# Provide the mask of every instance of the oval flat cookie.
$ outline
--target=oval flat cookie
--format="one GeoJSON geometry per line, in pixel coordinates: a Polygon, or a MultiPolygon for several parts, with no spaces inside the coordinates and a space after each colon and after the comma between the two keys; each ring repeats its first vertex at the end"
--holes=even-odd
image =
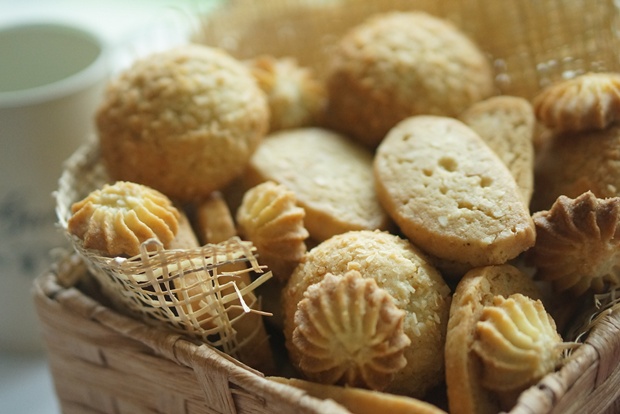
{"type": "Polygon", "coordinates": [[[415,116],[402,121],[391,130],[378,148],[374,162],[377,192],[380,201],[404,234],[417,246],[439,258],[475,266],[505,263],[533,245],[535,238],[535,229],[528,208],[523,201],[519,188],[510,172],[499,158],[472,129],[456,119],[437,116],[415,116]]]}
{"type": "Polygon", "coordinates": [[[251,159],[245,174],[246,185],[253,186],[269,180],[283,185],[295,194],[298,205],[304,208],[305,212],[304,224],[313,240],[322,241],[334,235],[353,230],[387,229],[392,222],[378,200],[374,186],[373,167],[373,156],[370,151],[345,136],[326,129],[309,127],[279,131],[269,135],[261,144],[251,159]]]}

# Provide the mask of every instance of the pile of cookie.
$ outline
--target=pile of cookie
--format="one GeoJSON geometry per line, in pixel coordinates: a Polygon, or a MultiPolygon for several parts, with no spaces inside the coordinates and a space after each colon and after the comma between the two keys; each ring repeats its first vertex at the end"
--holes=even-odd
{"type": "MultiPolygon", "coordinates": [[[[283,334],[288,361],[294,369],[295,384],[332,397],[365,389],[409,397],[428,412],[491,413],[510,408],[522,391],[562,365],[566,349],[575,345],[560,335],[567,323],[566,301],[617,286],[619,277],[620,129],[615,123],[620,110],[620,75],[610,73],[584,74],[542,90],[534,101],[495,92],[493,67],[482,50],[450,22],[422,12],[393,12],[373,16],[338,39],[325,80],[288,57],[260,56],[244,62],[208,45],[192,44],[157,53],[140,60],[111,81],[95,118],[102,159],[112,181],[73,206],[67,231],[103,256],[135,256],[144,241],[155,238],[167,249],[189,249],[238,237],[255,245],[258,259],[275,276],[260,288],[263,310],[271,314],[257,322],[283,334]],[[431,392],[446,386],[447,406],[438,408],[424,402],[431,392]]],[[[270,347],[265,330],[247,346],[270,347]]],[[[249,285],[250,273],[234,283],[249,285]]],[[[260,358],[282,359],[266,350],[260,358]]],[[[203,302],[189,306],[199,312],[203,302]]]]}

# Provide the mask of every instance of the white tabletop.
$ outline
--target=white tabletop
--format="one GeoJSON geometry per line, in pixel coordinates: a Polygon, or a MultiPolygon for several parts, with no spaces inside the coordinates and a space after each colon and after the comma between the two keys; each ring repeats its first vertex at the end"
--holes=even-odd
{"type": "MultiPolygon", "coordinates": [[[[208,10],[216,0],[18,0],[0,0],[0,28],[23,20],[66,22],[92,29],[113,47],[113,68],[118,71],[136,58],[149,52],[164,48],[176,43],[185,42],[189,33],[196,28],[198,15],[208,10]]],[[[0,350],[0,414],[59,414],[60,410],[53,388],[53,383],[44,353],[20,353],[12,351],[0,350]]]]}

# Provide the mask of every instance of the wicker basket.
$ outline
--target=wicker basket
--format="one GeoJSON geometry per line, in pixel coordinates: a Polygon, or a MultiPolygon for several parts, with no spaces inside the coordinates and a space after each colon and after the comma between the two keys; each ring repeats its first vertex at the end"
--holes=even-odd
{"type": "MultiPolygon", "coordinates": [[[[348,409],[334,401],[315,398],[301,390],[275,381],[212,347],[165,328],[148,325],[115,310],[90,280],[89,272],[79,254],[69,254],[57,261],[50,271],[35,281],[34,293],[58,397],[64,413],[131,413],[154,412],[177,413],[259,413],[286,412],[313,413],[349,413],[348,409]]],[[[354,0],[329,1],[237,0],[211,12],[201,20],[202,26],[195,36],[197,41],[222,47],[242,59],[266,52],[278,56],[296,56],[301,63],[311,66],[320,74],[331,44],[338,35],[370,14],[390,9],[420,9],[452,20],[472,37],[494,60],[498,92],[530,98],[543,86],[554,80],[587,71],[620,70],[616,52],[620,43],[615,32],[619,13],[612,0],[548,0],[544,1],[492,0],[394,0],[378,2],[354,0]]],[[[615,308],[615,292],[610,292],[606,306],[592,310],[589,306],[581,315],[586,322],[596,316],[581,332],[584,342],[563,367],[523,393],[511,413],[551,413],[620,412],[620,311],[615,308]]],[[[100,183],[89,180],[92,175],[82,173],[103,168],[89,146],[85,157],[83,150],[68,161],[60,186],[71,187],[77,197],[94,189],[100,183]]]]}

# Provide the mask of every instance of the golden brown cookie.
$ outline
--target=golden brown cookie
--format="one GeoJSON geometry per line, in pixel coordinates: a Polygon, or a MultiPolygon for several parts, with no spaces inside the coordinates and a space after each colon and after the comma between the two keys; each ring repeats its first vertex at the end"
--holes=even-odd
{"type": "Polygon", "coordinates": [[[310,236],[304,225],[305,210],[297,205],[294,193],[282,185],[267,181],[252,188],[246,192],[241,205],[236,214],[239,231],[241,237],[252,242],[256,246],[260,262],[268,267],[279,281],[286,281],[293,269],[299,262],[306,252],[305,240],[310,236]]]}
{"type": "Polygon", "coordinates": [[[533,101],[537,118],[546,126],[556,131],[573,132],[588,130],[599,130],[604,129],[620,119],[620,73],[587,73],[571,79],[559,81],[540,92],[533,101]]]}
{"type": "Polygon", "coordinates": [[[526,99],[514,96],[501,95],[489,98],[474,104],[459,116],[459,119],[473,129],[500,158],[506,165],[512,174],[520,189],[525,203],[529,205],[533,191],[534,181],[534,163],[535,159],[534,146],[534,137],[536,120],[532,106],[526,99]]]}
{"type": "Polygon", "coordinates": [[[620,157],[617,152],[620,145],[620,126],[613,125],[603,130],[592,130],[573,133],[556,133],[551,135],[544,146],[537,155],[535,170],[535,189],[532,201],[532,211],[549,210],[560,194],[570,198],[575,198],[588,191],[600,198],[615,197],[620,195],[620,157]]]}
{"type": "Polygon", "coordinates": [[[329,126],[352,136],[371,147],[376,147],[391,127],[406,117],[421,114],[456,116],[475,102],[491,96],[494,90],[493,71],[484,53],[467,36],[448,21],[422,12],[391,12],[373,16],[344,35],[333,52],[327,77],[328,103],[326,113],[326,121],[329,126]]]}
{"type": "Polygon", "coordinates": [[[100,189],[92,191],[87,197],[71,206],[72,215],[68,221],[68,232],[81,239],[85,248],[98,250],[103,256],[133,256],[140,253],[140,245],[145,241],[152,238],[159,240],[165,248],[169,247],[176,236],[179,226],[180,212],[165,195],[149,187],[130,182],[119,181],[113,184],[106,184],[100,189]]]}
{"type": "Polygon", "coordinates": [[[535,234],[528,207],[524,203],[517,184],[505,165],[474,131],[458,120],[446,117],[432,116],[414,116],[403,121],[393,128],[377,150],[374,165],[378,196],[382,204],[406,236],[421,249],[440,259],[475,266],[504,263],[516,257],[534,244],[535,234]]]}
{"type": "Polygon", "coordinates": [[[548,373],[554,371],[559,365],[563,354],[562,339],[558,333],[555,322],[547,312],[541,301],[532,299],[520,293],[514,293],[506,298],[500,295],[494,297],[492,303],[485,305],[475,326],[475,337],[472,349],[482,363],[481,383],[484,388],[501,394],[505,393],[518,394],[537,382],[548,373]]]}
{"type": "Polygon", "coordinates": [[[196,206],[195,216],[198,238],[201,244],[211,243],[216,244],[227,240],[237,235],[236,225],[231,212],[221,192],[215,191],[196,206]]]}
{"type": "Polygon", "coordinates": [[[417,399],[364,389],[349,387],[326,385],[294,378],[270,377],[267,379],[292,386],[303,390],[313,397],[324,399],[331,399],[344,406],[353,413],[360,414],[377,414],[381,413],[398,414],[446,414],[445,411],[425,401],[417,399]]]}
{"type": "Polygon", "coordinates": [[[245,65],[220,50],[200,45],[186,45],[159,52],[139,60],[110,82],[96,116],[96,122],[102,157],[111,177],[116,180],[134,181],[155,188],[174,200],[186,201],[204,198],[213,191],[220,189],[240,175],[253,152],[267,131],[269,119],[269,110],[265,96],[245,65]]]}
{"type": "Polygon", "coordinates": [[[270,133],[282,129],[304,127],[317,125],[323,113],[326,100],[326,93],[324,84],[314,74],[309,68],[300,66],[294,58],[278,58],[267,55],[257,57],[246,62],[253,75],[257,80],[259,86],[266,94],[270,110],[270,133]]]}
{"type": "Polygon", "coordinates": [[[407,360],[404,355],[405,350],[411,343],[403,328],[405,312],[397,307],[392,297],[386,290],[379,287],[373,278],[364,278],[358,270],[350,270],[343,275],[334,275],[328,272],[320,281],[309,286],[304,293],[304,297],[297,305],[294,317],[295,328],[290,343],[299,353],[298,367],[306,377],[321,384],[339,384],[376,390],[382,390],[389,386],[395,375],[407,365],[407,360]]]}
{"type": "Polygon", "coordinates": [[[620,241],[618,237],[620,233],[620,197],[602,199],[597,197],[591,192],[587,192],[573,199],[563,196],[559,197],[550,210],[537,212],[533,216],[537,233],[536,245],[526,253],[527,262],[536,268],[536,276],[543,280],[551,282],[557,291],[568,291],[575,295],[580,295],[588,291],[602,292],[610,285],[617,286],[620,282],[620,241]]]}
{"type": "Polygon", "coordinates": [[[476,327],[487,305],[491,305],[498,295],[506,298],[515,293],[520,293],[532,299],[540,299],[540,293],[532,278],[510,265],[499,265],[475,268],[469,271],[458,284],[452,299],[445,348],[446,380],[450,412],[455,414],[496,413],[502,409],[500,399],[496,393],[484,387],[482,383],[484,363],[472,350],[477,337],[476,327]]]}
{"type": "MultiPolygon", "coordinates": [[[[327,274],[331,274],[332,284],[338,285],[333,279],[343,278],[350,271],[358,272],[363,279],[374,279],[368,288],[374,289],[376,297],[386,301],[386,321],[391,320],[393,324],[386,324],[392,334],[398,331],[398,313],[405,312],[401,327],[411,343],[403,349],[406,365],[394,372],[394,367],[399,367],[398,360],[384,369],[394,375],[390,383],[389,377],[382,376],[384,391],[418,397],[423,396],[429,389],[443,382],[443,354],[436,351],[443,348],[446,322],[450,300],[450,291],[441,276],[420,251],[406,240],[386,232],[374,231],[351,231],[328,239],[310,250],[291,276],[283,293],[284,329],[287,347],[294,365],[300,367],[304,350],[299,348],[294,340],[299,321],[299,306],[310,286],[317,295],[327,274]],[[391,296],[393,306],[389,305],[386,295],[391,296]]],[[[362,302],[344,300],[335,302],[337,306],[349,306],[348,311],[332,312],[334,319],[330,325],[334,329],[345,328],[346,343],[361,344],[362,332],[373,332],[364,329],[376,319],[365,319],[362,302]],[[342,322],[341,318],[349,318],[348,322],[342,322]]],[[[336,354],[340,362],[346,360],[347,347],[339,347],[336,354]]],[[[316,344],[327,346],[333,342],[317,339],[316,344]]],[[[396,343],[373,348],[376,352],[390,347],[396,343]]],[[[338,335],[324,330],[328,338],[338,335]]],[[[357,358],[354,352],[350,360],[357,358]]],[[[403,338],[397,334],[393,338],[403,338]]]]}
{"type": "Polygon", "coordinates": [[[314,240],[321,241],[337,234],[352,230],[371,229],[387,229],[392,222],[380,204],[375,191],[372,164],[373,155],[368,149],[340,134],[321,128],[301,128],[279,131],[266,137],[252,157],[244,177],[248,186],[251,187],[268,180],[283,185],[295,194],[298,203],[305,211],[304,225],[314,240]]]}

